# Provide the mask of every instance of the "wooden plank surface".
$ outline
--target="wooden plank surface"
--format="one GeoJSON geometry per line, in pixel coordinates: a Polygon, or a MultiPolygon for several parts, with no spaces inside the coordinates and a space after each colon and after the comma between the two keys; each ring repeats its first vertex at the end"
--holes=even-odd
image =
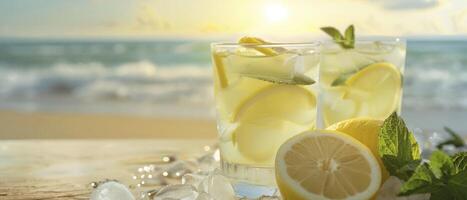
{"type": "Polygon", "coordinates": [[[157,163],[163,155],[176,155],[180,159],[188,159],[198,156],[203,153],[203,147],[214,143],[214,140],[160,140],[149,139],[145,140],[20,140],[0,141],[0,199],[10,200],[47,199],[88,199],[91,191],[90,182],[107,179],[116,179],[126,185],[136,184],[132,177],[141,166],[157,163]]]}

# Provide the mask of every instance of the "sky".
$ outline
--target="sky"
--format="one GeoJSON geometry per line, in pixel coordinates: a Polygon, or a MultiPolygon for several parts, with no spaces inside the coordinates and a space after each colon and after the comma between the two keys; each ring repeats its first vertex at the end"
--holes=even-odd
{"type": "Polygon", "coordinates": [[[0,0],[0,36],[9,37],[144,37],[148,36],[173,37],[213,37],[227,35],[303,35],[319,33],[319,27],[326,26],[334,26],[342,29],[350,24],[354,24],[358,33],[364,35],[388,35],[392,36],[431,35],[467,35],[467,0],[291,0],[287,1],[273,0],[163,0],[7,0],[0,0]]]}

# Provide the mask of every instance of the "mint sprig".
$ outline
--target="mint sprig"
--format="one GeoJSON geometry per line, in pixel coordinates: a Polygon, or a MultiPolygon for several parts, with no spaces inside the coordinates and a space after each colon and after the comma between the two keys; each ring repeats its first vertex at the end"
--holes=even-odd
{"type": "Polygon", "coordinates": [[[404,121],[394,111],[383,123],[378,139],[378,151],[385,167],[391,175],[395,176],[402,180],[408,180],[412,175],[421,161],[420,148],[412,133],[407,128],[404,121]]]}
{"type": "Polygon", "coordinates": [[[343,48],[346,49],[350,49],[354,48],[355,42],[355,32],[354,27],[353,25],[349,25],[345,31],[344,35],[339,32],[339,30],[333,27],[322,27],[321,30],[325,32],[327,34],[332,37],[333,40],[343,48]]]}
{"type": "MultiPolygon", "coordinates": [[[[414,194],[421,194],[430,193],[430,200],[443,200],[447,199],[458,200],[463,200],[467,199],[467,152],[460,152],[451,157],[442,151],[435,151],[431,156],[429,162],[422,163],[420,159],[420,150],[416,141],[413,135],[406,126],[402,118],[400,118],[395,112],[384,121],[378,139],[378,151],[385,167],[389,172],[391,176],[395,176],[402,180],[407,181],[402,185],[399,196],[406,196],[414,194]]],[[[452,130],[445,128],[455,138],[452,130]]]]}
{"type": "Polygon", "coordinates": [[[430,158],[430,162],[419,165],[410,179],[402,185],[401,189],[400,196],[404,196],[421,193],[431,193],[430,200],[435,200],[450,199],[457,200],[466,199],[467,195],[467,162],[464,161],[467,159],[467,153],[465,152],[454,155],[456,156],[450,157],[441,151],[435,151],[430,158]]]}
{"type": "Polygon", "coordinates": [[[454,131],[451,129],[447,127],[444,127],[444,129],[449,135],[450,133],[451,138],[437,145],[438,150],[439,149],[441,149],[446,145],[453,145],[456,147],[462,147],[466,145],[464,141],[459,135],[459,134],[454,131]]]}

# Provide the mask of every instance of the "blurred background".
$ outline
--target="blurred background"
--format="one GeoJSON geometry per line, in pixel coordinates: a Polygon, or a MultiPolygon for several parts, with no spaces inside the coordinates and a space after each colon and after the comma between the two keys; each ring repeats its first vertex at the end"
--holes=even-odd
{"type": "Polygon", "coordinates": [[[374,35],[399,36],[408,39],[408,49],[402,112],[411,127],[426,130],[441,130],[444,125],[467,134],[467,24],[467,0],[301,0],[285,1],[237,0],[227,1],[205,0],[80,0],[20,0],[12,1],[2,0],[0,4],[0,139],[23,138],[121,138],[144,137],[216,137],[210,63],[210,43],[216,41],[234,41],[245,35],[264,37],[271,41],[311,41],[325,36],[318,28],[324,26],[335,26],[342,29],[351,24],[355,24],[357,36],[374,35]]]}

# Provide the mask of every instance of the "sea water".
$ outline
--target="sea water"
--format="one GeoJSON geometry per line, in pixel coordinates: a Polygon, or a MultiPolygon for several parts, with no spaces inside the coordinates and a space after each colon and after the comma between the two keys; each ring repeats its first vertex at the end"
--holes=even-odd
{"type": "MultiPolygon", "coordinates": [[[[0,39],[0,109],[10,109],[22,111],[85,112],[98,112],[143,115],[160,115],[214,118],[210,54],[209,45],[212,41],[205,40],[64,40],[0,39]]],[[[467,93],[467,40],[450,41],[430,40],[408,40],[407,59],[404,81],[404,92],[402,112],[410,126],[439,131],[445,125],[461,131],[467,131],[467,93]]]]}

